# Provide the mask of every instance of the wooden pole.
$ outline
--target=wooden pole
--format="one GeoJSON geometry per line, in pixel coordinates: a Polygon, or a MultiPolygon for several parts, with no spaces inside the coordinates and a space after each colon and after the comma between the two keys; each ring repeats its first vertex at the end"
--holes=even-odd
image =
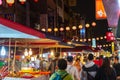
{"type": "Polygon", "coordinates": [[[13,71],[15,71],[15,61],[16,49],[16,45],[17,41],[15,41],[15,46],[14,51],[13,62],[13,71]]]}
{"type": "Polygon", "coordinates": [[[10,51],[11,45],[11,38],[9,38],[9,50],[8,54],[9,52],[8,57],[8,71],[10,71],[10,53],[11,49],[10,51]]]}

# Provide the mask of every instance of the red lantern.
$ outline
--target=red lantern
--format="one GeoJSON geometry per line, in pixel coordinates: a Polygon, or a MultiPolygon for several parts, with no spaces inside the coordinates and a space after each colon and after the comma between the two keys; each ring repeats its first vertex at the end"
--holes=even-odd
{"type": "Polygon", "coordinates": [[[34,0],[34,2],[38,2],[38,0],[34,0]]]}
{"type": "Polygon", "coordinates": [[[27,1],[25,0],[18,0],[22,3],[20,4],[23,4],[27,1]]]}
{"type": "Polygon", "coordinates": [[[13,6],[11,5],[14,4],[15,0],[6,0],[6,1],[9,6],[13,6]]]}
{"type": "Polygon", "coordinates": [[[61,32],[65,30],[64,29],[62,26],[60,29],[61,32]]]}
{"type": "Polygon", "coordinates": [[[106,37],[107,41],[114,41],[115,39],[113,32],[106,32],[106,37]]]}

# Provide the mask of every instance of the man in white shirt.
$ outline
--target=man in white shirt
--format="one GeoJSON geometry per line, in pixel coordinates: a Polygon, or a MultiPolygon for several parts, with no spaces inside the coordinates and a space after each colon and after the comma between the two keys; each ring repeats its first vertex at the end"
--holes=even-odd
{"type": "Polygon", "coordinates": [[[66,71],[70,74],[71,74],[74,80],[80,80],[79,73],[76,67],[74,66],[73,65],[73,57],[72,56],[68,56],[67,58],[67,62],[68,62],[66,71]]]}

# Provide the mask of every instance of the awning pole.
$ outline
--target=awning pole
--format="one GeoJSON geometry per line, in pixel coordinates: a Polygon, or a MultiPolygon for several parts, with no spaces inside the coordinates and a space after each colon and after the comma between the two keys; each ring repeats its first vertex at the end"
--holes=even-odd
{"type": "Polygon", "coordinates": [[[42,59],[43,57],[43,48],[41,48],[41,53],[40,51],[41,54],[42,59]]]}
{"type": "Polygon", "coordinates": [[[43,54],[43,48],[40,48],[39,46],[39,55],[42,55],[40,56],[42,59],[43,56],[42,52],[43,54]]]}
{"type": "Polygon", "coordinates": [[[60,58],[62,58],[62,53],[61,55],[62,48],[60,48],[60,58]]]}
{"type": "Polygon", "coordinates": [[[57,47],[56,48],[56,52],[58,52],[57,47]]]}
{"type": "Polygon", "coordinates": [[[11,38],[9,38],[9,47],[8,58],[8,71],[10,71],[10,53],[11,49],[10,51],[11,45],[11,38]]]}
{"type": "Polygon", "coordinates": [[[16,45],[17,41],[15,41],[15,45],[14,52],[13,63],[13,73],[15,70],[15,61],[16,49],[16,45]]]}

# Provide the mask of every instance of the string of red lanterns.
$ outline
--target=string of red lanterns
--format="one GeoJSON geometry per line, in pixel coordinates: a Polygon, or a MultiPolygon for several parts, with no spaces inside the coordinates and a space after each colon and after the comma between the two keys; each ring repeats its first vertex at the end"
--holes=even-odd
{"type": "MultiPolygon", "coordinates": [[[[77,29],[77,26],[71,26],[73,27],[66,26],[65,28],[61,27],[58,29],[56,26],[52,31],[52,27],[51,29],[49,28],[46,30],[44,29],[46,28],[42,28],[41,31],[48,31],[48,32],[55,31],[56,32],[61,31],[61,32],[65,30],[68,31],[70,31],[72,29],[73,30],[85,28],[81,25],[79,25],[77,29]]],[[[91,25],[87,23],[85,26],[87,28],[91,27],[89,26],[91,25]]],[[[96,24],[95,21],[94,23],[93,21],[92,26],[94,26],[95,28],[96,24]]]]}

